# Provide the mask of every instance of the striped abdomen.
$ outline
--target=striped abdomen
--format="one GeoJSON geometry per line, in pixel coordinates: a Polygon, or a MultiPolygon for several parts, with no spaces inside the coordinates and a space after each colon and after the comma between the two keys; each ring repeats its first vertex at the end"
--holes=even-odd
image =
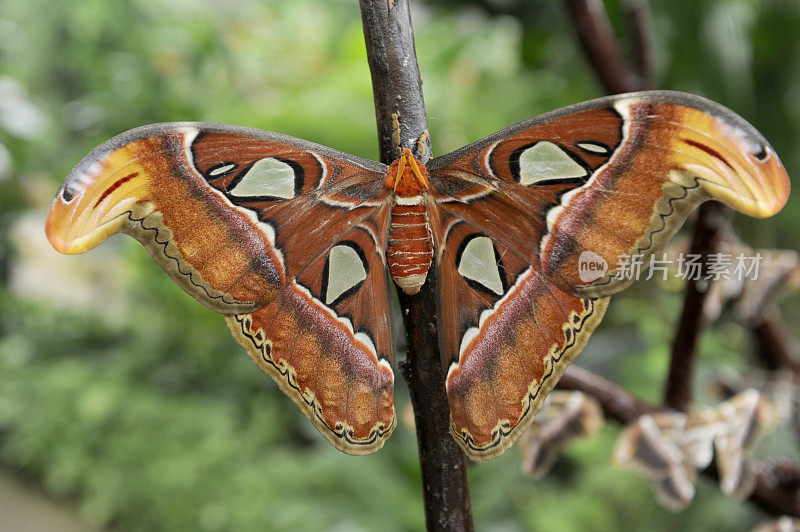
{"type": "Polygon", "coordinates": [[[431,265],[433,254],[433,243],[430,229],[428,223],[426,207],[421,202],[417,204],[410,205],[394,204],[391,213],[391,224],[387,254],[387,260],[390,272],[398,286],[407,294],[416,294],[425,281],[427,272],[431,265]]]}

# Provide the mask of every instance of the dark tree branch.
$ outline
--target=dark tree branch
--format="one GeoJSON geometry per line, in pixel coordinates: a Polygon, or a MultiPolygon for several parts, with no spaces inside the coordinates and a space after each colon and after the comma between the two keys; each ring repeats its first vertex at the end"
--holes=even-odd
{"type": "MultiPolygon", "coordinates": [[[[445,373],[439,349],[436,314],[437,281],[433,268],[420,292],[411,298],[401,293],[400,297],[408,339],[408,354],[400,369],[408,384],[415,415],[427,526],[429,530],[473,530],[468,482],[467,459],[450,434],[449,405],[444,385],[445,373]]],[[[428,128],[419,72],[415,52],[408,0],[360,0],[360,4],[369,64],[372,77],[379,136],[381,161],[388,164],[398,156],[397,141],[404,147],[414,147],[420,137],[428,128]],[[401,127],[398,140],[392,115],[397,115],[401,127]]],[[[423,163],[430,154],[429,139],[425,137],[426,146],[423,163]]]]}
{"type": "MultiPolygon", "coordinates": [[[[564,389],[581,391],[598,400],[607,416],[624,425],[631,423],[640,415],[668,410],[663,407],[651,405],[634,396],[618,385],[600,376],[590,372],[573,364],[569,367],[557,386],[564,389]]],[[[765,511],[775,515],[788,515],[800,518],[800,464],[790,461],[778,461],[776,462],[755,462],[756,487],[749,497],[750,501],[765,511]]],[[[703,471],[704,475],[714,479],[718,479],[715,468],[711,467],[703,471]]]]}
{"type": "MultiPolygon", "coordinates": [[[[602,0],[565,0],[566,5],[582,48],[606,92],[612,94],[643,90],[651,88],[650,74],[652,70],[650,63],[649,47],[636,53],[638,70],[632,67],[625,58],[615,36],[602,0]]],[[[649,43],[651,39],[647,36],[650,26],[649,22],[645,22],[648,12],[640,8],[634,8],[631,18],[634,31],[634,40],[639,44],[649,43]]]]}
{"type": "MultiPolygon", "coordinates": [[[[408,0],[360,0],[363,27],[367,48],[367,56],[372,78],[381,161],[388,164],[399,156],[392,115],[396,114],[399,120],[402,146],[412,148],[422,134],[428,130],[427,118],[422,90],[422,83],[417,62],[408,0]]],[[[428,137],[426,158],[430,156],[430,141],[428,137]]],[[[421,159],[422,164],[426,163],[428,159],[421,159]]]]}
{"type": "Polygon", "coordinates": [[[758,359],[766,369],[775,370],[788,369],[800,375],[800,346],[795,338],[793,338],[782,318],[776,306],[769,306],[760,313],[759,318],[751,323],[751,330],[755,339],[755,353],[758,359]]]}
{"type": "Polygon", "coordinates": [[[625,14],[631,34],[632,50],[635,71],[639,78],[641,87],[646,88],[653,88],[655,84],[654,79],[652,49],[653,43],[652,19],[648,2],[644,0],[633,0],[626,4],[625,14]]]}
{"type": "MultiPolygon", "coordinates": [[[[677,410],[686,411],[692,402],[693,369],[696,347],[703,325],[703,308],[708,288],[708,281],[700,280],[687,280],[684,302],[678,328],[672,343],[669,372],[664,388],[664,405],[677,410]]],[[[730,210],[722,204],[713,201],[704,203],[699,209],[689,254],[693,256],[699,255],[704,266],[702,276],[706,275],[706,261],[708,256],[715,252],[719,236],[728,224],[730,210]]]]}
{"type": "Polygon", "coordinates": [[[789,515],[795,517],[800,517],[800,465],[791,461],[779,461],[775,462],[761,462],[756,464],[756,486],[748,499],[766,511],[775,515],[789,515]]]}
{"type": "Polygon", "coordinates": [[[401,306],[404,312],[405,324],[408,336],[408,352],[406,360],[401,364],[401,371],[408,384],[414,412],[422,476],[426,521],[428,530],[473,530],[467,466],[469,462],[450,434],[450,412],[444,384],[445,373],[439,352],[438,335],[436,323],[436,282],[430,277],[418,294],[412,297],[401,294],[401,306]]]}
{"type": "Polygon", "coordinates": [[[665,411],[664,407],[651,406],[641,401],[617,384],[572,363],[567,369],[558,384],[558,388],[581,391],[589,395],[599,402],[606,414],[622,424],[629,424],[642,415],[665,411]]]}

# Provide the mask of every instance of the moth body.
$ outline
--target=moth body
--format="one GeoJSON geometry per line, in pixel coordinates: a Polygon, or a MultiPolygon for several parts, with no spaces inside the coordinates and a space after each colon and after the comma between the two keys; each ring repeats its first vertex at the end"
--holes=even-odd
{"type": "Polygon", "coordinates": [[[425,282],[433,257],[433,240],[427,213],[427,208],[423,200],[422,193],[429,188],[424,165],[416,160],[409,149],[404,149],[402,155],[390,165],[385,182],[386,186],[395,193],[394,204],[391,211],[391,221],[389,239],[386,255],[390,273],[397,284],[404,292],[410,295],[417,293],[425,282]]]}

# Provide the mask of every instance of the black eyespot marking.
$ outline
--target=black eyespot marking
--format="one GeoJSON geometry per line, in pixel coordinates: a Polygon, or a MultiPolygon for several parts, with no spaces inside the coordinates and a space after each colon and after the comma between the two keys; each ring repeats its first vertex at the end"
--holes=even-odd
{"type": "Polygon", "coordinates": [[[752,154],[758,159],[758,160],[763,162],[764,161],[768,158],[768,153],[764,144],[759,143],[758,146],[758,150],[752,154]]]}

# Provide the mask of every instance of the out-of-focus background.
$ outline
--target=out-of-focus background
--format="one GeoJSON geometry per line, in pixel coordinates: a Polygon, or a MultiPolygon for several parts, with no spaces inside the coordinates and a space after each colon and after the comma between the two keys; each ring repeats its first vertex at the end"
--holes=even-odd
{"type": "MultiPolygon", "coordinates": [[[[42,225],[51,199],[67,171],[91,148],[123,130],[158,121],[197,120],[233,123],[287,133],[365,157],[378,158],[374,112],[357,1],[316,0],[84,0],[80,2],[4,0],[0,6],[0,530],[13,523],[41,529],[256,530],[418,530],[424,527],[416,444],[413,433],[402,423],[382,451],[367,457],[351,457],[334,450],[232,340],[221,318],[177,289],[134,240],[117,236],[83,256],[61,257],[46,243],[42,225]]],[[[417,1],[412,5],[416,42],[435,153],[442,154],[543,111],[603,95],[577,46],[561,2],[553,0],[417,1]]],[[[698,93],[731,107],[759,128],[773,144],[792,176],[800,174],[800,2],[774,0],[656,0],[652,2],[658,86],[698,93]]],[[[714,482],[699,478],[696,500],[679,514],[659,507],[646,480],[613,467],[609,457],[620,427],[610,421],[599,437],[572,446],[546,479],[534,482],[521,475],[518,449],[470,469],[475,520],[480,530],[686,530],[711,525],[717,530],[745,530],[768,518],[750,504],[723,496],[714,482]]],[[[578,361],[650,401],[658,401],[681,299],[680,286],[649,281],[614,299],[606,319],[578,361]]],[[[749,334],[731,319],[721,319],[703,336],[697,379],[699,399],[707,402],[706,384],[718,372],[751,367],[749,334]]],[[[796,192],[783,212],[771,220],[734,220],[748,242],[758,248],[799,248],[800,201],[796,192]]],[[[790,432],[779,430],[756,450],[760,456],[799,455],[790,432]]],[[[795,335],[800,307],[791,296],[781,306],[795,335]]],[[[616,31],[625,38],[625,26],[618,1],[608,1],[616,31]]],[[[409,403],[403,381],[397,380],[398,413],[409,403]]]]}

